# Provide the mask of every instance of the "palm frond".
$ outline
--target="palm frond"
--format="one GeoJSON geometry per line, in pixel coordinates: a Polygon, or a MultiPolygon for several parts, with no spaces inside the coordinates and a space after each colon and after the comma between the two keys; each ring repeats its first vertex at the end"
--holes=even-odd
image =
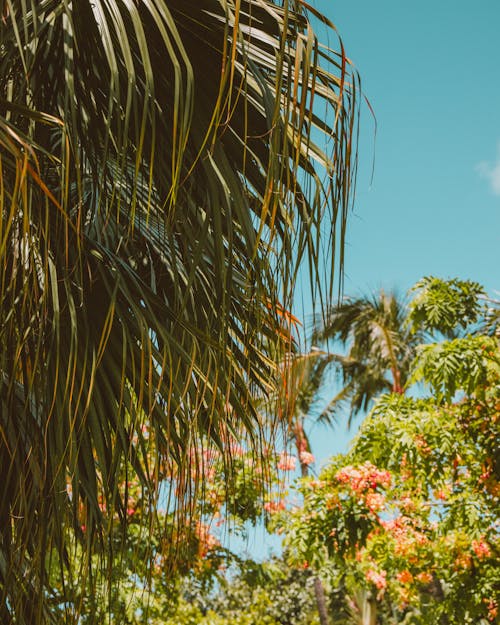
{"type": "Polygon", "coordinates": [[[330,311],[324,319],[317,319],[312,334],[312,341],[319,344],[331,341],[336,351],[331,354],[340,369],[342,387],[337,396],[333,398],[321,416],[322,419],[330,419],[338,415],[340,410],[347,410],[350,424],[355,414],[368,409],[373,398],[384,392],[403,392],[410,379],[411,365],[417,345],[421,338],[423,332],[411,330],[408,323],[408,310],[406,302],[393,293],[387,294],[383,292],[375,295],[353,299],[347,298],[338,306],[330,311]]]}
{"type": "Polygon", "coordinates": [[[180,518],[189,515],[191,504],[189,448],[205,440],[229,455],[228,438],[246,435],[256,447],[264,435],[253,397],[273,391],[281,381],[276,363],[291,346],[291,329],[279,311],[289,309],[301,262],[308,262],[313,283],[320,288],[320,232],[326,228],[329,247],[335,243],[335,226],[343,233],[354,166],[353,143],[358,85],[343,51],[335,53],[319,43],[305,15],[303,2],[278,4],[269,0],[80,0],[70,3],[63,0],[4,0],[0,32],[0,208],[0,311],[1,459],[4,484],[0,507],[0,601],[17,624],[43,622],[47,605],[46,554],[55,548],[63,556],[67,528],[77,532],[85,515],[87,548],[106,544],[106,527],[97,501],[103,496],[123,519],[127,495],[119,490],[124,470],[132,472],[148,492],[152,515],[160,481],[169,479],[162,467],[176,467],[172,482],[180,518]],[[146,424],[152,435],[146,443],[141,427],[146,424]]]}

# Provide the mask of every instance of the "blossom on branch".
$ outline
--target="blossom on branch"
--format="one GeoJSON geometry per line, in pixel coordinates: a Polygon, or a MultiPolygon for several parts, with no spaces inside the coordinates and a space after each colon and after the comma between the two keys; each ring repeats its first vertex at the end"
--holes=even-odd
{"type": "Polygon", "coordinates": [[[280,458],[277,467],[279,470],[286,471],[291,471],[295,470],[296,466],[296,458],[291,455],[285,452],[280,454],[280,458]]]}

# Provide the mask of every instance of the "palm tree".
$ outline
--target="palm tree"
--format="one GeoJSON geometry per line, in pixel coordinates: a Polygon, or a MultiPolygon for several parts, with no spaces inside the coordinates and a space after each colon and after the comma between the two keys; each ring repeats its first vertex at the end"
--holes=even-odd
{"type": "Polygon", "coordinates": [[[121,490],[122,475],[135,474],[148,494],[152,521],[159,484],[171,475],[172,496],[181,518],[189,514],[190,449],[198,444],[214,444],[230,456],[229,438],[246,435],[257,445],[263,432],[253,399],[280,383],[274,356],[287,352],[291,342],[286,316],[300,264],[308,258],[313,282],[320,287],[320,230],[334,232],[337,215],[343,233],[352,176],[352,138],[355,134],[357,83],[342,49],[338,54],[319,44],[301,0],[282,2],[267,0],[46,0],[2,0],[0,28],[0,461],[3,486],[0,502],[0,611],[1,622],[40,623],[51,618],[48,559],[57,552],[63,580],[69,532],[79,537],[88,561],[97,547],[105,558],[109,527],[98,506],[101,498],[124,522],[128,489],[121,490]]]}
{"type": "MultiPolygon", "coordinates": [[[[314,405],[320,403],[326,375],[332,366],[340,367],[343,385],[341,390],[330,402],[317,419],[331,423],[341,407],[348,406],[350,410],[349,423],[360,410],[366,410],[370,402],[377,396],[385,392],[402,393],[410,375],[410,367],[415,355],[416,346],[421,342],[422,332],[416,325],[410,327],[408,306],[393,293],[387,294],[382,291],[378,295],[345,300],[326,315],[322,323],[316,322],[311,339],[315,345],[334,340],[348,347],[347,354],[328,352],[315,347],[305,354],[295,354],[284,363],[282,393],[276,404],[277,408],[286,419],[298,453],[302,477],[309,475],[308,457],[303,453],[312,451],[305,430],[305,423],[310,417],[314,405]]],[[[314,583],[317,608],[321,625],[328,625],[330,621],[324,587],[319,577],[315,576],[314,583]]],[[[375,623],[376,608],[368,596],[361,594],[356,599],[359,609],[359,620],[364,624],[375,623]]],[[[353,612],[352,619],[358,618],[353,612]]]]}
{"type": "MultiPolygon", "coordinates": [[[[368,408],[369,403],[377,396],[385,392],[402,393],[410,375],[410,367],[423,334],[417,325],[409,323],[409,308],[393,293],[387,294],[382,291],[377,295],[345,300],[326,315],[322,323],[316,322],[311,339],[314,344],[321,344],[330,340],[340,341],[343,346],[348,347],[347,354],[333,353],[314,347],[307,353],[297,353],[286,360],[283,369],[282,393],[274,410],[285,416],[297,450],[302,477],[309,475],[309,456],[303,453],[311,451],[304,423],[310,418],[313,407],[322,401],[321,392],[324,387],[325,377],[333,365],[340,367],[343,385],[341,390],[330,402],[317,419],[331,423],[341,407],[348,406],[350,410],[349,423],[357,413],[368,408]]],[[[323,586],[319,577],[315,577],[314,582],[317,606],[321,625],[328,625],[329,621],[327,603],[323,586]]],[[[372,622],[375,614],[371,602],[362,596],[360,601],[363,624],[372,622]]]]}
{"type": "Polygon", "coordinates": [[[341,304],[330,312],[322,323],[318,323],[313,333],[313,342],[338,341],[348,350],[346,354],[332,353],[331,356],[340,368],[342,379],[342,389],[329,403],[320,418],[328,420],[337,414],[341,406],[349,406],[349,423],[356,414],[367,409],[371,401],[377,396],[385,392],[403,393],[409,378],[411,364],[415,355],[416,346],[422,342],[422,331],[417,326],[409,324],[409,312],[405,302],[392,293],[387,294],[382,290],[378,295],[366,296],[355,299],[346,298],[341,304]]]}

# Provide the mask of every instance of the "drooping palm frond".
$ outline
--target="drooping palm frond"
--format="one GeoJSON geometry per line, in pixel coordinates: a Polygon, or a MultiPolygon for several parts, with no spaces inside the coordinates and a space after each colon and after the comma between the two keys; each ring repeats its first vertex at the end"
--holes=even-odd
{"type": "Polygon", "coordinates": [[[106,528],[98,503],[100,496],[123,518],[127,499],[118,486],[126,467],[154,494],[165,466],[175,467],[176,504],[187,515],[190,448],[207,440],[227,451],[226,439],[246,433],[257,446],[263,429],[252,399],[280,383],[273,357],[290,349],[290,331],[281,311],[289,309],[299,266],[305,259],[319,287],[321,231],[333,246],[336,225],[343,234],[352,176],[357,84],[345,56],[320,45],[300,1],[280,3],[269,0],[40,0],[3,0],[0,27],[0,461],[4,486],[0,499],[0,574],[2,622],[35,623],[46,619],[46,556],[55,547],[64,560],[65,533],[85,521],[87,546],[105,544],[106,528]],[[147,445],[141,428],[145,423],[151,435],[147,445]]]}

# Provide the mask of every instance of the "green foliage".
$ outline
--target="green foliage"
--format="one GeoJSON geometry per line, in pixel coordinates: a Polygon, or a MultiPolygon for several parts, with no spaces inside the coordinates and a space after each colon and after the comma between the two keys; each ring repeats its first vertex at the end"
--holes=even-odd
{"type": "Polygon", "coordinates": [[[414,331],[422,327],[431,332],[437,331],[450,338],[454,337],[459,328],[464,329],[477,321],[482,311],[483,306],[479,298],[485,294],[484,289],[479,283],[468,280],[451,279],[446,281],[430,276],[422,278],[411,290],[413,296],[409,310],[409,321],[414,331]]]}
{"type": "Polygon", "coordinates": [[[220,586],[216,594],[204,597],[202,602],[187,594],[169,623],[184,623],[183,616],[186,610],[186,601],[190,600],[199,614],[204,614],[197,622],[201,625],[221,624],[236,625],[318,625],[318,619],[315,613],[313,579],[311,572],[304,569],[291,568],[281,559],[274,559],[260,564],[250,560],[240,561],[237,573],[233,571],[220,580],[220,586]]]}
{"type": "Polygon", "coordinates": [[[362,426],[348,454],[336,457],[316,480],[303,480],[301,488],[305,505],[291,516],[282,518],[287,532],[286,542],[295,563],[305,558],[315,569],[325,571],[332,565],[332,584],[345,583],[348,596],[361,586],[378,598],[374,605],[386,623],[435,624],[448,614],[449,623],[458,624],[493,620],[497,608],[495,590],[500,580],[495,562],[500,552],[497,524],[497,503],[500,493],[497,438],[500,410],[496,392],[490,392],[480,403],[474,396],[457,405],[436,403],[432,398],[423,401],[394,395],[383,399],[362,426]]]}
{"type": "Polygon", "coordinates": [[[453,342],[435,346],[422,345],[429,336],[438,333],[453,339],[459,330],[469,330],[486,323],[482,316],[487,312],[481,300],[484,295],[484,288],[476,282],[453,279],[445,281],[434,277],[425,277],[410,290],[411,299],[407,302],[392,293],[354,299],[347,298],[329,313],[321,323],[317,323],[312,336],[313,342],[338,341],[346,348],[346,353],[329,353],[330,360],[340,368],[343,386],[320,417],[328,421],[343,408],[349,411],[349,421],[360,411],[369,409],[374,398],[387,391],[402,393],[415,381],[432,377],[435,391],[449,398],[458,390],[475,388],[484,382],[489,364],[478,352],[483,345],[488,352],[488,341],[483,338],[476,339],[465,336],[463,342],[453,342]],[[416,364],[417,347],[419,347],[419,357],[416,364]]]}
{"type": "Polygon", "coordinates": [[[397,393],[381,397],[365,421],[348,454],[336,457],[317,479],[303,478],[297,487],[305,503],[294,511],[283,511],[273,516],[273,527],[285,536],[286,553],[291,566],[309,566],[335,589],[330,604],[332,623],[382,622],[390,624],[485,623],[495,620],[498,610],[495,589],[500,581],[495,565],[498,555],[497,506],[500,472],[498,440],[500,371],[500,352],[497,340],[480,334],[483,289],[476,283],[427,279],[419,285],[431,284],[426,297],[421,294],[397,315],[391,315],[391,300],[345,302],[330,319],[331,325],[315,336],[340,338],[349,348],[347,356],[330,355],[342,368],[346,385],[334,401],[353,401],[355,384],[371,398],[380,392],[365,381],[386,379],[386,389],[399,364],[396,339],[411,338],[406,353],[406,387],[418,380],[429,387],[432,395],[420,400],[397,393]],[[439,343],[417,345],[434,334],[454,337],[439,343]],[[457,327],[477,333],[455,338],[457,327]],[[453,305],[455,309],[444,315],[439,307],[453,305]],[[452,303],[443,303],[453,293],[452,303]]]}
{"type": "MultiPolygon", "coordinates": [[[[432,392],[427,398],[413,398],[399,394],[383,395],[362,425],[347,454],[336,456],[316,479],[302,479],[299,488],[304,500],[303,506],[291,514],[283,513],[277,523],[285,533],[291,563],[306,562],[318,571],[328,572],[332,586],[345,588],[344,615],[337,623],[381,620],[387,625],[482,624],[496,621],[499,609],[496,591],[500,583],[497,561],[500,553],[498,526],[498,499],[500,495],[500,471],[498,437],[500,418],[500,348],[496,338],[470,334],[417,348],[412,379],[425,382],[432,392]]],[[[420,293],[411,311],[422,330],[455,336],[457,324],[463,329],[479,320],[481,286],[454,280],[449,285],[429,278],[416,285],[420,289],[430,284],[427,303],[420,293]],[[446,314],[439,311],[451,292],[454,310],[446,314]]]]}
{"type": "Polygon", "coordinates": [[[433,392],[436,397],[451,401],[457,391],[462,391],[469,395],[487,385],[494,372],[498,373],[500,365],[497,341],[493,338],[481,336],[467,336],[440,343],[420,346],[414,365],[413,381],[424,381],[432,387],[433,392]]]}

